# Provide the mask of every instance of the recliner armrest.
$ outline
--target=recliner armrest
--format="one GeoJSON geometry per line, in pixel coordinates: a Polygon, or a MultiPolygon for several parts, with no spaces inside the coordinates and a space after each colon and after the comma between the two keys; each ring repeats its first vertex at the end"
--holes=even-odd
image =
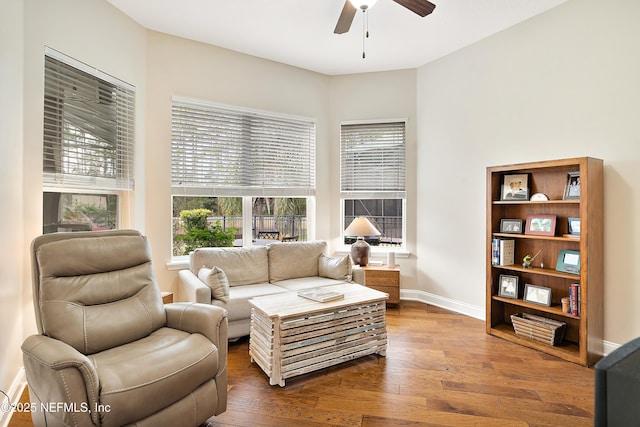
{"type": "Polygon", "coordinates": [[[211,288],[204,283],[190,270],[179,270],[179,279],[181,286],[180,292],[181,290],[180,298],[187,301],[206,304],[210,304],[212,300],[212,295],[211,288]]]}
{"type": "Polygon", "coordinates": [[[202,304],[187,302],[179,302],[165,305],[167,317],[167,327],[182,330],[191,333],[200,333],[209,339],[218,348],[221,358],[224,355],[226,361],[228,326],[227,314],[226,310],[220,307],[208,304],[202,304]]]}
{"type": "MultiPolygon", "coordinates": [[[[99,383],[97,371],[89,358],[64,342],[42,335],[31,335],[22,343],[23,358],[32,400],[46,404],[68,402],[73,402],[81,409],[85,409],[84,405],[88,405],[89,414],[94,424],[98,424],[98,412],[94,410],[99,403],[99,383]]],[[[62,414],[63,418],[69,414],[62,414]]]]}

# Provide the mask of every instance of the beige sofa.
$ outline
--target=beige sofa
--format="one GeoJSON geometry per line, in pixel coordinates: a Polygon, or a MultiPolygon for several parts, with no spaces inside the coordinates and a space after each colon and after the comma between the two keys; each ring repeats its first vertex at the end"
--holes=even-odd
{"type": "Polygon", "coordinates": [[[259,246],[239,248],[197,248],[190,256],[190,268],[179,272],[180,282],[179,299],[201,303],[209,303],[225,308],[228,313],[228,335],[230,339],[250,335],[250,309],[249,300],[256,297],[342,283],[351,281],[352,265],[349,256],[337,257],[326,256],[327,244],[323,241],[275,243],[266,246],[259,246]]]}

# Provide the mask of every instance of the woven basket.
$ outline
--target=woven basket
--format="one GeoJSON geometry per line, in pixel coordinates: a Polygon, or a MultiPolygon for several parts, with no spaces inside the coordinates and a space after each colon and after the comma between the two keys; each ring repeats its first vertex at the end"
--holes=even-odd
{"type": "Polygon", "coordinates": [[[517,335],[529,338],[552,346],[560,344],[564,336],[566,327],[566,323],[543,317],[525,313],[520,313],[511,315],[512,324],[517,335]]]}

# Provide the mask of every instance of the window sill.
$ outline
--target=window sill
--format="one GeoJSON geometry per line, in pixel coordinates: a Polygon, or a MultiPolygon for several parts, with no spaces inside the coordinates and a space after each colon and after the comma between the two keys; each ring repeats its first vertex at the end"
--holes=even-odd
{"type": "MultiPolygon", "coordinates": [[[[375,259],[378,258],[385,259],[389,252],[394,252],[396,258],[408,258],[412,254],[405,248],[378,247],[371,247],[370,257],[375,259]]],[[[341,255],[346,255],[350,254],[350,246],[343,246],[343,247],[335,251],[336,254],[341,255]]]]}
{"type": "Polygon", "coordinates": [[[170,261],[166,264],[167,269],[171,271],[173,270],[177,270],[188,269],[189,267],[189,258],[188,254],[183,256],[176,256],[172,257],[170,261]]]}

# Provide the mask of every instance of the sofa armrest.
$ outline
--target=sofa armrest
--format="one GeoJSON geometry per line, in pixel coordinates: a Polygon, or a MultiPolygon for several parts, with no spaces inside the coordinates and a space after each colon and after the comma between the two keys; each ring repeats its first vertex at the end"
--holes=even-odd
{"type": "Polygon", "coordinates": [[[42,335],[31,335],[22,343],[23,359],[32,403],[38,403],[38,410],[33,414],[38,418],[51,421],[51,417],[70,425],[75,425],[84,423],[76,417],[86,417],[85,422],[99,423],[98,416],[98,411],[94,410],[99,403],[99,382],[97,372],[89,358],[64,342],[42,335]],[[42,413],[40,403],[45,405],[53,403],[57,404],[70,403],[81,410],[80,413],[57,411],[53,408],[54,413],[42,413]],[[86,412],[81,411],[87,408],[86,412]]]}
{"type": "Polygon", "coordinates": [[[210,304],[212,299],[212,294],[211,289],[196,276],[192,271],[186,269],[179,271],[179,279],[181,286],[181,292],[180,297],[186,301],[206,304],[210,304]]]}

